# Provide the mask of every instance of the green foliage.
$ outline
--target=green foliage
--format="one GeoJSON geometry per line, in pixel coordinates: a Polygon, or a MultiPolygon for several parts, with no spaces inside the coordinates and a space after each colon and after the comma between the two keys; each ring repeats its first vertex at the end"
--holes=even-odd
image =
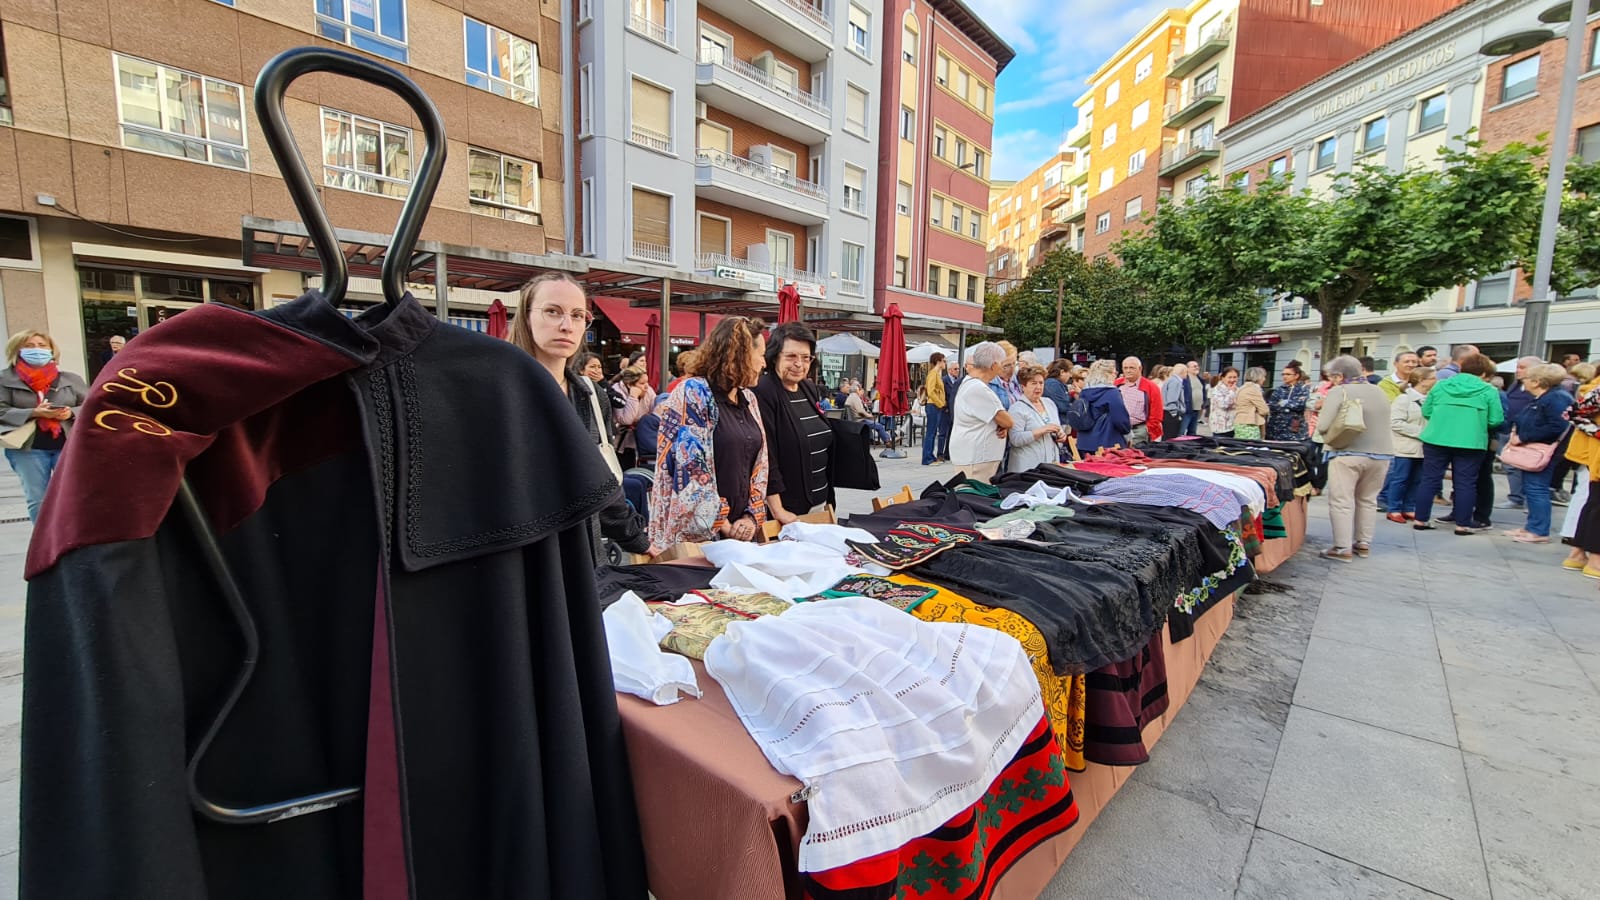
{"type": "Polygon", "coordinates": [[[1463,151],[1441,151],[1440,168],[1393,171],[1371,165],[1340,176],[1327,196],[1293,193],[1286,178],[1271,179],[1252,192],[1236,181],[1180,203],[1163,201],[1149,230],[1126,239],[1115,248],[1133,277],[1155,294],[1190,298],[1182,307],[1239,303],[1238,318],[1226,317],[1228,326],[1243,321],[1245,297],[1250,296],[1250,329],[1226,336],[1230,341],[1253,329],[1259,318],[1259,291],[1303,297],[1322,314],[1324,359],[1338,353],[1341,315],[1356,304],[1380,313],[1415,305],[1437,291],[1502,270],[1519,258],[1536,223],[1539,202],[1538,149],[1517,143],[1491,154],[1472,143],[1463,151]]]}
{"type": "MultiPolygon", "coordinates": [[[[1595,285],[1600,275],[1600,162],[1587,163],[1574,159],[1569,161],[1552,274],[1552,285],[1556,291],[1564,294],[1595,285]]],[[[1528,260],[1534,259],[1535,248],[1531,247],[1525,252],[1528,260]]]]}

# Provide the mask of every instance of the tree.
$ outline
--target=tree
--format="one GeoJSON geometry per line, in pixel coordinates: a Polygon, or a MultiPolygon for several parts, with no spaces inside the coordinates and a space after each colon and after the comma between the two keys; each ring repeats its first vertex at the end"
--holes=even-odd
{"type": "MultiPolygon", "coordinates": [[[[1566,188],[1560,213],[1558,238],[1552,272],[1552,287],[1563,295],[1580,289],[1594,286],[1600,273],[1600,162],[1588,163],[1571,159],[1566,174],[1566,188]]],[[[1535,258],[1536,246],[1529,244],[1524,257],[1530,261],[1535,258]]],[[[1529,261],[1527,271],[1532,278],[1532,265],[1529,261]]],[[[1530,236],[1536,241],[1537,231],[1530,236]]]]}
{"type": "Polygon", "coordinates": [[[1104,260],[1086,261],[1081,254],[1063,247],[1048,253],[1009,293],[986,297],[985,323],[1002,328],[1007,338],[1023,348],[1053,346],[1055,340],[1057,288],[1062,286],[1061,338],[1064,351],[1073,346],[1103,355],[1119,352],[1146,352],[1165,349],[1166,332],[1157,333],[1148,313],[1148,301],[1117,264],[1104,260]]]}
{"type": "Polygon", "coordinates": [[[1236,180],[1181,203],[1163,201],[1149,230],[1123,240],[1116,249],[1132,275],[1153,292],[1187,294],[1201,306],[1241,302],[1246,293],[1259,297],[1261,292],[1302,297],[1322,315],[1322,358],[1328,360],[1340,352],[1342,314],[1358,305],[1380,313],[1415,305],[1437,291],[1503,270],[1518,261],[1536,223],[1539,202],[1538,149],[1516,143],[1494,153],[1482,153],[1475,143],[1461,151],[1443,150],[1438,169],[1413,168],[1398,173],[1371,165],[1340,176],[1327,196],[1293,192],[1285,178],[1271,179],[1252,192],[1236,180]]]}

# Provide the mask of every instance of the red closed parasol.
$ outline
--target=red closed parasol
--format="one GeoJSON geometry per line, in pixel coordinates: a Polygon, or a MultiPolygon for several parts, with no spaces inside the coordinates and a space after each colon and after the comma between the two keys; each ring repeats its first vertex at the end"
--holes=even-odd
{"type": "Polygon", "coordinates": [[[793,284],[784,284],[778,293],[779,307],[778,324],[800,321],[800,298],[797,287],[793,284]]]}
{"type": "MultiPolygon", "coordinates": [[[[880,347],[877,384],[880,414],[893,417],[905,415],[909,410],[909,376],[903,326],[903,316],[897,304],[891,303],[884,312],[884,325],[880,347]]],[[[904,458],[906,454],[893,444],[880,455],[885,458],[896,459],[904,458]]],[[[900,433],[897,420],[890,428],[896,444],[900,433]]]]}
{"type": "Polygon", "coordinates": [[[505,339],[508,334],[508,316],[506,307],[501,300],[495,298],[488,310],[488,328],[487,332],[489,336],[498,339],[505,339]]]}
{"type": "Polygon", "coordinates": [[[660,351],[660,320],[657,314],[652,313],[646,322],[645,353],[644,359],[647,382],[655,389],[660,389],[666,383],[662,381],[660,351]]]}

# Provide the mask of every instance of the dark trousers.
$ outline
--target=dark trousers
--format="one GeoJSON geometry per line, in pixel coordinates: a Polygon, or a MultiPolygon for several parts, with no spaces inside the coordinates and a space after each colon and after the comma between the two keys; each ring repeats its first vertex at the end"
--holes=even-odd
{"type": "Polygon", "coordinates": [[[1475,525],[1486,526],[1491,525],[1494,503],[1495,488],[1493,478],[1493,467],[1496,455],[1494,449],[1483,451],[1477,475],[1473,520],[1475,525]]]}
{"type": "Polygon", "coordinates": [[[1388,472],[1385,485],[1379,496],[1379,502],[1391,513],[1403,513],[1414,512],[1413,497],[1418,482],[1421,476],[1423,459],[1397,456],[1392,459],[1388,472]]]}
{"type": "MultiPolygon", "coordinates": [[[[949,445],[953,423],[953,410],[946,410],[941,420],[936,451],[936,458],[948,460],[950,456],[949,445]]],[[[953,407],[953,400],[951,406],[953,407]]]]}
{"type": "Polygon", "coordinates": [[[922,461],[924,465],[931,464],[937,456],[937,447],[940,434],[944,427],[945,411],[931,404],[924,404],[925,425],[922,446],[922,461]]]}
{"type": "Polygon", "coordinates": [[[1165,412],[1163,418],[1163,436],[1171,438],[1179,436],[1183,433],[1183,427],[1184,416],[1180,413],[1165,412]]]}
{"type": "Polygon", "coordinates": [[[1453,513],[1457,527],[1473,526],[1477,500],[1479,475],[1486,454],[1484,450],[1444,447],[1425,443],[1421,478],[1413,496],[1416,520],[1425,523],[1432,518],[1434,500],[1442,486],[1446,469],[1451,469],[1454,488],[1454,506],[1453,513]]]}

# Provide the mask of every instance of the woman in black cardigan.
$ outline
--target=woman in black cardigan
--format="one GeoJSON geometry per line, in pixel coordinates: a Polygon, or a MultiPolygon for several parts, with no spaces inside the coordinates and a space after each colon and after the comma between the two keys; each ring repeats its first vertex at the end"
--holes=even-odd
{"type": "Polygon", "coordinates": [[[783,526],[832,498],[833,488],[829,478],[834,450],[834,434],[821,412],[821,392],[809,378],[816,346],[814,333],[799,323],[776,325],[767,343],[766,358],[767,368],[754,389],[759,404],[769,452],[768,505],[771,517],[783,526]]]}

